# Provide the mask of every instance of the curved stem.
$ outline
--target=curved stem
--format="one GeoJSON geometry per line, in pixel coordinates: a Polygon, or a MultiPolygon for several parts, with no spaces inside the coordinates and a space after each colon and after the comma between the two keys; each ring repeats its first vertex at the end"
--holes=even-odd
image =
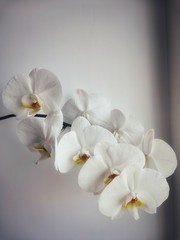
{"type": "Polygon", "coordinates": [[[0,117],[0,120],[4,120],[10,118],[17,116],[13,114],[8,114],[10,115],[7,115],[0,117]]]}
{"type": "MultiPolygon", "coordinates": [[[[16,115],[12,114],[8,114],[10,115],[7,115],[0,117],[0,121],[3,120],[10,118],[16,117],[16,115]]],[[[71,127],[71,124],[64,122],[63,123],[63,128],[65,129],[67,127],[71,127]]],[[[47,115],[43,114],[36,114],[35,117],[45,118],[47,115]]]]}

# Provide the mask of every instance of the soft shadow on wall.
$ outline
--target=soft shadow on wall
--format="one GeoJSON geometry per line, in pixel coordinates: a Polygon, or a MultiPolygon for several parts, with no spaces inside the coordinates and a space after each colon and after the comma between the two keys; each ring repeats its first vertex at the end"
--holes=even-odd
{"type": "MultiPolygon", "coordinates": [[[[180,159],[180,148],[179,150],[180,142],[180,107],[179,109],[180,95],[179,93],[180,89],[180,69],[179,65],[180,61],[180,44],[179,46],[180,38],[180,0],[166,0],[167,8],[167,19],[168,19],[167,23],[168,29],[167,33],[168,45],[168,58],[169,74],[171,103],[170,107],[171,123],[170,130],[171,128],[171,142],[176,152],[178,160],[180,159]]],[[[174,238],[172,239],[179,240],[180,238],[180,204],[179,206],[180,198],[180,192],[179,188],[180,178],[180,168],[179,163],[176,171],[175,175],[172,181],[173,185],[172,192],[173,190],[173,210],[172,208],[174,223],[174,238]]]]}

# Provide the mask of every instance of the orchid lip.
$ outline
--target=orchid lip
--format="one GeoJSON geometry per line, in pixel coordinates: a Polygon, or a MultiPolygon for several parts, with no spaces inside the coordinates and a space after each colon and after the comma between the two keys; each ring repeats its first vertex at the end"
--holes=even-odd
{"type": "Polygon", "coordinates": [[[116,128],[113,132],[114,137],[117,138],[119,137],[119,134],[117,129],[116,128]]]}
{"type": "Polygon", "coordinates": [[[83,165],[90,157],[90,155],[88,151],[82,151],[78,153],[78,154],[73,157],[73,161],[77,164],[79,165],[83,165]]]}
{"type": "Polygon", "coordinates": [[[32,150],[40,153],[41,157],[40,158],[36,163],[38,163],[39,160],[43,160],[51,157],[51,153],[42,145],[44,144],[33,144],[31,148],[32,150]]]}
{"type": "Polygon", "coordinates": [[[81,116],[87,118],[88,117],[88,113],[85,111],[81,113],[81,116]]]}
{"type": "Polygon", "coordinates": [[[24,95],[21,99],[21,103],[24,108],[28,108],[33,110],[35,112],[39,111],[41,108],[41,106],[38,96],[37,96],[33,94],[27,94],[29,95],[24,95]]]}
{"type": "Polygon", "coordinates": [[[114,174],[110,174],[107,178],[104,179],[104,184],[107,185],[116,177],[120,174],[112,173],[114,174]]]}
{"type": "Polygon", "coordinates": [[[127,208],[137,207],[138,208],[144,205],[145,204],[136,197],[133,197],[127,204],[126,203],[124,207],[127,208]]]}

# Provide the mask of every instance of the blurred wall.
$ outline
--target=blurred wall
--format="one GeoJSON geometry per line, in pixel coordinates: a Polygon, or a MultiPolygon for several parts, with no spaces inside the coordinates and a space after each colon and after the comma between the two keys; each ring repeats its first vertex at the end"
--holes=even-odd
{"type": "MultiPolygon", "coordinates": [[[[139,0],[75,0],[27,1],[23,0],[7,1],[0,0],[0,83],[1,91],[11,77],[17,73],[28,73],[35,67],[41,67],[49,69],[60,78],[64,92],[64,102],[68,99],[76,88],[82,88],[89,92],[99,93],[109,99],[115,107],[133,115],[143,123],[146,129],[154,128],[156,132],[156,137],[169,141],[169,88],[167,74],[166,27],[165,1],[139,0]]],[[[97,197],[91,195],[80,190],[77,184],[77,171],[65,175],[57,173],[54,169],[53,163],[47,161],[37,166],[33,162],[37,155],[31,153],[23,146],[19,142],[15,135],[16,119],[9,119],[0,123],[0,150],[1,154],[0,167],[0,239],[5,240],[54,240],[58,239],[67,240],[77,239],[96,240],[118,239],[151,240],[170,239],[174,230],[169,224],[173,219],[172,212],[172,195],[158,210],[157,215],[149,215],[143,212],[139,221],[135,221],[128,215],[117,221],[112,221],[99,213],[97,206],[97,197]]],[[[8,114],[0,99],[0,115],[8,114]]]]}
{"type": "MultiPolygon", "coordinates": [[[[171,84],[171,113],[171,134],[172,144],[176,152],[178,159],[180,158],[180,114],[180,93],[179,95],[180,87],[180,0],[174,0],[172,1],[167,1],[168,5],[168,34],[169,64],[168,62],[169,68],[169,77],[171,84]]],[[[178,165],[173,182],[174,199],[173,210],[175,222],[175,234],[174,238],[178,240],[180,237],[180,208],[179,204],[180,200],[180,191],[179,187],[180,179],[180,166],[178,165]]]]}

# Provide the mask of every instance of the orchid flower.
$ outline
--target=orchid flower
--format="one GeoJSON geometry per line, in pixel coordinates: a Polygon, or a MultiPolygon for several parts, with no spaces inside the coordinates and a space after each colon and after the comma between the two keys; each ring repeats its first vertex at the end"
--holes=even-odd
{"type": "Polygon", "coordinates": [[[94,155],[94,149],[97,143],[104,141],[114,144],[117,142],[112,133],[105,129],[99,126],[95,126],[91,125],[87,119],[83,117],[79,117],[74,120],[72,124],[71,131],[67,133],[63,136],[58,144],[59,152],[59,157],[55,163],[55,168],[61,172],[64,173],[69,171],[75,167],[76,166],[83,166],[86,161],[92,156],[94,155]]]}
{"type": "Polygon", "coordinates": [[[49,71],[45,69],[33,69],[28,76],[21,74],[17,75],[12,78],[8,83],[2,94],[4,104],[8,110],[9,110],[17,116],[17,119],[23,119],[34,115],[42,110],[44,113],[49,114],[50,112],[59,110],[62,98],[62,90],[61,85],[58,79],[54,74],[49,71]]]}
{"type": "Polygon", "coordinates": [[[82,116],[86,118],[92,124],[103,125],[105,117],[106,119],[107,117],[108,112],[109,114],[110,104],[106,99],[102,97],[97,94],[89,94],[85,91],[81,89],[77,89],[74,95],[74,98],[71,99],[66,102],[62,109],[65,121],[71,124],[73,120],[79,116],[82,116]]]}
{"type": "Polygon", "coordinates": [[[27,146],[30,151],[40,153],[40,158],[34,163],[38,163],[40,161],[47,159],[52,159],[55,161],[56,157],[58,157],[58,150],[57,146],[58,142],[57,140],[58,138],[63,125],[63,117],[61,111],[57,111],[59,112],[52,113],[47,116],[46,119],[30,118],[23,119],[17,126],[17,135],[22,143],[27,146]]]}
{"type": "Polygon", "coordinates": [[[130,213],[135,220],[139,219],[139,209],[151,214],[156,213],[158,207],[168,198],[169,192],[169,187],[166,178],[175,172],[177,165],[177,159],[174,150],[163,140],[154,138],[154,130],[150,129],[144,135],[144,128],[140,122],[133,117],[126,115],[118,109],[113,109],[108,101],[97,94],[89,94],[85,91],[81,89],[76,90],[73,97],[66,102],[61,111],[62,101],[62,89],[61,84],[56,76],[46,69],[33,69],[29,75],[20,74],[13,77],[8,83],[2,94],[3,103],[12,114],[0,117],[0,120],[11,117],[15,114],[17,119],[22,120],[18,123],[16,132],[19,139],[30,151],[39,154],[39,158],[35,161],[36,164],[46,159],[53,160],[54,164],[56,170],[62,173],[66,173],[79,166],[78,183],[83,190],[99,195],[98,207],[101,213],[108,217],[115,219],[121,217],[123,214],[130,213]],[[38,112],[47,114],[46,118],[36,118],[38,112]]]}
{"type": "Polygon", "coordinates": [[[139,145],[142,139],[144,131],[144,129],[141,123],[133,117],[131,116],[126,116],[123,112],[118,109],[113,109],[110,114],[110,118],[107,124],[107,126],[106,128],[110,130],[114,135],[116,138],[118,142],[122,142],[129,143],[136,146],[139,145]]]}
{"type": "Polygon", "coordinates": [[[163,175],[155,170],[144,168],[143,169],[136,166],[129,166],[122,171],[120,175],[115,178],[103,191],[100,196],[99,201],[99,208],[100,212],[109,217],[113,219],[118,218],[128,211],[136,220],[139,219],[139,215],[138,210],[141,209],[148,213],[155,213],[157,208],[168,198],[169,191],[169,187],[167,182],[163,175]]]}
{"type": "Polygon", "coordinates": [[[142,149],[146,157],[146,160],[145,167],[154,169],[162,173],[166,177],[168,177],[173,174],[177,166],[177,160],[176,155],[173,149],[164,141],[160,139],[154,139],[154,131],[155,130],[151,129],[146,132],[143,141],[142,149]]]}
{"type": "Polygon", "coordinates": [[[116,177],[121,174],[121,172],[127,165],[135,164],[142,168],[145,163],[145,159],[144,155],[141,150],[129,144],[121,143],[117,143],[112,145],[108,143],[103,142],[96,145],[94,152],[94,157],[91,157],[84,165],[79,174],[78,182],[81,188],[86,191],[92,192],[96,194],[100,192],[116,177]]]}

